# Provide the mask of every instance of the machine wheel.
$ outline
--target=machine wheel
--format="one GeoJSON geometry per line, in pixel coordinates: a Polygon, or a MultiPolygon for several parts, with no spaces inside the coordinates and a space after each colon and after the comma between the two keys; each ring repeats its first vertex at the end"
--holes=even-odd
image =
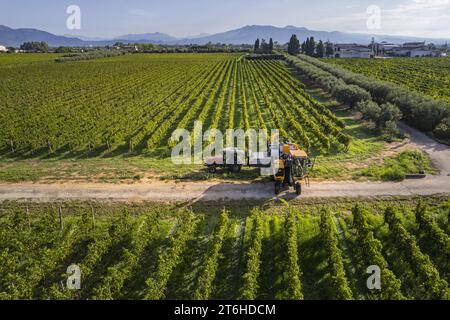
{"type": "Polygon", "coordinates": [[[297,182],[295,185],[295,190],[297,195],[300,196],[302,192],[302,188],[301,183],[297,182]]]}
{"type": "Polygon", "coordinates": [[[275,184],[275,194],[278,195],[281,193],[282,183],[278,181],[275,184]]]}
{"type": "Polygon", "coordinates": [[[235,174],[239,173],[241,170],[241,166],[239,165],[235,165],[237,164],[233,165],[230,167],[230,171],[235,174]]]}

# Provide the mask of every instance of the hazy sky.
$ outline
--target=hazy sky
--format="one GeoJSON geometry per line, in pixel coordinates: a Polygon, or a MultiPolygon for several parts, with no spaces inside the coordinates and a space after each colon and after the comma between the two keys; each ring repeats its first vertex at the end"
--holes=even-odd
{"type": "Polygon", "coordinates": [[[125,0],[33,0],[0,0],[0,23],[14,28],[25,27],[36,28],[58,34],[82,35],[92,37],[111,37],[131,33],[162,32],[181,37],[206,33],[216,33],[247,25],[260,24],[280,26],[292,25],[305,27],[317,30],[356,32],[450,38],[450,0],[298,0],[125,0]],[[66,27],[67,14],[66,10],[69,5],[78,5],[81,9],[81,30],[70,31],[66,27]],[[381,7],[381,29],[371,31],[367,27],[367,9],[371,4],[381,7]]]}

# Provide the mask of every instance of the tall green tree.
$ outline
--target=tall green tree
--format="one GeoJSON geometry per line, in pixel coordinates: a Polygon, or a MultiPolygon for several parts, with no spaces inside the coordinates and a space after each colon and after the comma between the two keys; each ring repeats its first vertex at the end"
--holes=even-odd
{"type": "Polygon", "coordinates": [[[304,41],[301,46],[301,51],[304,55],[306,52],[306,41],[304,41]]]}
{"type": "Polygon", "coordinates": [[[288,46],[288,54],[293,55],[298,55],[300,52],[300,43],[296,35],[294,34],[293,34],[290,39],[288,46]]]}
{"type": "Polygon", "coordinates": [[[304,54],[308,54],[309,50],[310,43],[310,39],[308,36],[305,42],[304,54]]]}
{"type": "Polygon", "coordinates": [[[332,57],[334,54],[333,44],[329,41],[327,41],[325,45],[326,49],[325,50],[325,55],[328,57],[332,57]]]}
{"type": "Polygon", "coordinates": [[[20,47],[21,50],[23,50],[31,52],[47,52],[49,51],[49,47],[47,43],[45,42],[24,42],[20,47]]]}
{"type": "Polygon", "coordinates": [[[323,58],[325,55],[325,48],[324,44],[322,40],[320,40],[317,46],[316,50],[316,54],[318,58],[323,58]]]}
{"type": "Polygon", "coordinates": [[[271,54],[273,53],[274,45],[273,40],[274,39],[270,38],[269,43],[269,53],[271,54]]]}
{"type": "Polygon", "coordinates": [[[257,53],[259,52],[260,46],[260,42],[259,37],[255,42],[254,48],[254,52],[257,53]]]}
{"type": "Polygon", "coordinates": [[[316,46],[315,42],[314,37],[310,37],[312,38],[308,38],[306,44],[306,55],[310,56],[314,56],[315,52],[316,46]]]}
{"type": "Polygon", "coordinates": [[[266,54],[270,53],[269,45],[266,41],[265,39],[262,39],[260,47],[260,52],[264,54],[266,54]]]}

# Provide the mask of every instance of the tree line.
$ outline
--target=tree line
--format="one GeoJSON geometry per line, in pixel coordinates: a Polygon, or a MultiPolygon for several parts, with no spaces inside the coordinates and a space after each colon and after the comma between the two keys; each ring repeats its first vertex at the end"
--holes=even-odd
{"type": "Polygon", "coordinates": [[[369,91],[355,84],[348,83],[341,78],[315,65],[313,61],[317,60],[303,55],[296,57],[288,57],[287,61],[306,76],[332,95],[336,100],[347,105],[353,110],[361,112],[366,120],[372,121],[380,132],[386,135],[389,139],[398,134],[397,122],[402,119],[403,115],[399,108],[395,105],[386,101],[375,101],[369,91]]]}
{"type": "Polygon", "coordinates": [[[274,49],[274,43],[272,38],[271,37],[268,43],[267,43],[265,39],[262,39],[261,42],[259,38],[255,41],[254,48],[254,53],[261,54],[272,54],[274,49]]]}
{"type": "Polygon", "coordinates": [[[446,140],[450,139],[450,106],[446,101],[434,99],[399,85],[367,77],[328,63],[302,55],[301,59],[317,67],[328,74],[343,80],[346,84],[356,86],[370,94],[373,101],[380,105],[388,103],[396,105],[400,109],[403,114],[403,120],[413,127],[425,132],[433,132],[435,136],[441,139],[446,140]]]}
{"type": "Polygon", "coordinates": [[[288,54],[293,55],[297,55],[302,53],[308,56],[320,58],[329,57],[334,55],[334,50],[333,45],[330,41],[324,42],[321,40],[318,42],[315,41],[314,37],[308,37],[301,45],[299,40],[295,34],[292,35],[288,44],[288,54]]]}

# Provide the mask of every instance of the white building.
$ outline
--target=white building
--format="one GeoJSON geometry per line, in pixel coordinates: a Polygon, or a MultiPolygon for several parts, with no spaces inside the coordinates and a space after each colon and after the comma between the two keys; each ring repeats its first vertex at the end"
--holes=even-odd
{"type": "Polygon", "coordinates": [[[402,47],[396,50],[395,53],[400,56],[415,57],[421,57],[434,56],[434,52],[424,43],[426,42],[411,42],[407,43],[404,43],[402,47]]]}
{"type": "Polygon", "coordinates": [[[360,45],[356,44],[335,44],[334,47],[334,54],[336,58],[370,58],[374,57],[374,53],[372,49],[367,46],[360,45]]]}
{"type": "Polygon", "coordinates": [[[5,46],[1,45],[0,46],[0,52],[7,52],[8,50],[5,46]]]}
{"type": "Polygon", "coordinates": [[[394,54],[392,53],[402,47],[400,45],[391,43],[384,41],[383,41],[379,43],[374,43],[374,49],[377,56],[390,56],[394,54]]]}

